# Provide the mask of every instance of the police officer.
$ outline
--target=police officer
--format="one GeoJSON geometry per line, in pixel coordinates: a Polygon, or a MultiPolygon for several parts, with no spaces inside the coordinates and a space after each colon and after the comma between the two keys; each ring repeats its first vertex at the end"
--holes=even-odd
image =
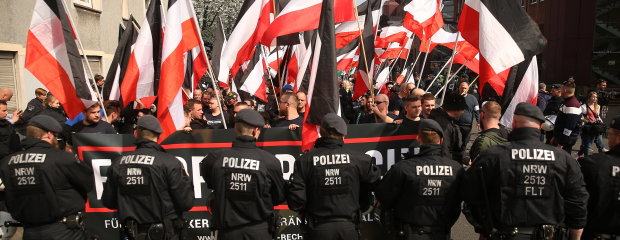
{"type": "Polygon", "coordinates": [[[421,120],[417,141],[421,144],[419,153],[411,158],[398,162],[389,170],[375,190],[375,194],[382,205],[384,211],[393,211],[395,227],[399,230],[400,235],[399,239],[418,240],[447,240],[450,236],[450,230],[460,215],[461,205],[461,198],[459,186],[464,174],[463,166],[447,157],[442,149],[443,137],[443,130],[436,121],[429,119],[421,120]]]}
{"type": "Polygon", "coordinates": [[[342,118],[331,112],[323,117],[320,129],[321,138],[317,139],[314,148],[309,152],[297,158],[294,167],[294,172],[291,177],[287,196],[287,200],[290,209],[300,213],[307,221],[304,239],[339,240],[359,239],[356,229],[360,216],[360,208],[363,210],[368,207],[368,201],[364,202],[370,193],[368,189],[374,186],[380,177],[380,171],[373,163],[371,157],[343,148],[343,140],[347,133],[347,126],[342,118]]]}
{"type": "Polygon", "coordinates": [[[185,222],[182,218],[182,214],[193,206],[194,200],[194,193],[191,179],[181,163],[172,155],[168,153],[157,143],[159,135],[162,131],[160,124],[155,117],[147,115],[140,118],[134,131],[136,150],[126,153],[112,161],[112,165],[108,168],[106,184],[102,196],[103,205],[111,209],[118,209],[119,219],[125,226],[121,235],[130,239],[142,239],[153,240],[182,238],[182,231],[185,222]]]}
{"type": "Polygon", "coordinates": [[[21,143],[25,150],[9,155],[2,160],[0,167],[0,176],[6,188],[6,198],[8,210],[14,218],[23,224],[24,228],[23,239],[87,239],[81,220],[86,200],[86,195],[94,186],[93,170],[86,164],[76,159],[74,155],[58,149],[56,135],[63,130],[59,123],[49,116],[40,115],[31,118],[26,128],[27,136],[21,143]]]}
{"type": "Polygon", "coordinates": [[[591,196],[588,203],[588,222],[584,232],[583,240],[598,239],[620,239],[620,117],[617,117],[611,121],[608,133],[608,143],[611,151],[594,155],[579,159],[579,160],[586,184],[586,188],[591,196]]]}
{"type": "Polygon", "coordinates": [[[212,210],[214,225],[221,240],[254,239],[260,240],[267,239],[272,239],[275,234],[277,221],[274,212],[274,206],[280,204],[285,200],[284,191],[285,184],[280,162],[274,155],[256,147],[256,141],[260,134],[262,128],[265,124],[264,120],[258,112],[250,109],[243,109],[237,113],[234,128],[237,136],[233,143],[232,148],[219,150],[207,155],[200,164],[202,175],[209,188],[214,191],[210,197],[210,203],[208,203],[212,210]]]}
{"type": "Polygon", "coordinates": [[[582,174],[576,160],[567,153],[558,148],[542,143],[540,139],[540,128],[545,119],[539,108],[530,103],[519,103],[515,109],[512,123],[513,129],[506,144],[493,146],[482,152],[467,171],[464,182],[464,199],[471,214],[470,219],[476,230],[484,236],[493,239],[564,239],[570,232],[570,239],[579,239],[586,222],[586,207],[588,196],[582,174]]]}

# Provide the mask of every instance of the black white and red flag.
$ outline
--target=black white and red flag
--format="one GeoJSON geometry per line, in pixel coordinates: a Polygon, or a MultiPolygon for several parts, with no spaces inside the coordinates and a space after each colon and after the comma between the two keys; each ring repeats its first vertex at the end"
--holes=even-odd
{"type": "Polygon", "coordinates": [[[225,67],[220,68],[221,65],[225,66],[225,63],[223,63],[221,58],[222,52],[225,47],[227,42],[226,37],[224,32],[224,28],[220,18],[218,16],[216,24],[215,40],[213,44],[212,56],[211,63],[212,69],[214,74],[217,74],[217,80],[220,80],[219,84],[222,88],[228,86],[227,82],[229,73],[229,68],[225,67]]]}
{"type": "Polygon", "coordinates": [[[258,98],[265,102],[268,102],[266,91],[266,84],[265,80],[266,68],[265,62],[263,57],[262,46],[258,43],[253,57],[248,64],[247,70],[246,71],[241,79],[235,81],[235,85],[238,89],[246,92],[253,96],[258,98]]]}
{"type": "Polygon", "coordinates": [[[117,47],[109,69],[106,76],[106,81],[103,90],[103,100],[121,100],[120,87],[127,68],[128,63],[132,52],[132,46],[138,37],[139,31],[139,25],[137,25],[133,16],[131,16],[129,22],[129,26],[121,33],[117,47]]]}
{"type": "Polygon", "coordinates": [[[312,48],[314,52],[311,67],[308,90],[306,110],[304,116],[304,123],[302,129],[302,151],[311,149],[319,135],[317,128],[320,126],[323,116],[329,113],[339,113],[339,92],[336,67],[336,57],[333,0],[325,0],[321,8],[319,26],[314,39],[312,48]]]}
{"type": "MultiPolygon", "coordinates": [[[[359,61],[359,66],[356,77],[356,82],[354,89],[353,100],[355,100],[362,96],[371,89],[373,76],[375,49],[375,30],[373,22],[372,6],[373,4],[367,4],[366,13],[364,23],[364,27],[362,35],[363,42],[360,46],[361,51],[359,61]]],[[[376,3],[381,1],[375,0],[376,3]]]]}
{"type": "MultiPolygon", "coordinates": [[[[267,46],[274,45],[276,37],[287,35],[293,33],[297,33],[317,29],[319,22],[320,14],[323,1],[321,0],[291,0],[277,16],[265,32],[261,40],[261,43],[267,46]]],[[[353,0],[334,0],[332,3],[335,10],[334,22],[338,23],[357,20],[353,8],[355,6],[353,0]]]]}
{"type": "Polygon", "coordinates": [[[533,57],[528,59],[513,67],[511,71],[511,75],[508,80],[504,89],[503,97],[501,102],[503,111],[500,123],[506,126],[512,126],[512,121],[517,103],[528,102],[535,105],[537,104],[539,77],[537,60],[536,56],[533,57]]]}
{"type": "MultiPolygon", "coordinates": [[[[221,54],[220,72],[223,71],[222,68],[228,69],[234,79],[239,70],[246,61],[250,60],[253,56],[256,45],[260,40],[270,23],[270,17],[273,7],[271,0],[245,0],[238,15],[235,26],[221,54]]],[[[219,79],[217,80],[226,82],[226,79],[219,79]]]]}
{"type": "Polygon", "coordinates": [[[411,0],[404,6],[405,16],[403,22],[403,26],[416,34],[420,39],[429,38],[435,34],[444,24],[442,14],[440,10],[441,0],[411,0]]]}
{"type": "Polygon", "coordinates": [[[488,85],[498,95],[502,96],[510,73],[510,68],[526,60],[541,52],[546,45],[546,41],[535,22],[531,19],[517,1],[470,0],[465,0],[459,22],[458,29],[462,34],[463,38],[480,51],[480,85],[481,92],[490,92],[485,89],[488,85]]]}
{"type": "Polygon", "coordinates": [[[163,26],[162,21],[161,0],[151,0],[147,10],[146,17],[142,23],[140,32],[132,47],[131,55],[124,75],[120,83],[121,95],[124,106],[135,100],[141,100],[152,103],[155,97],[160,76],[163,26]]]}
{"type": "Polygon", "coordinates": [[[200,79],[207,71],[207,64],[204,49],[193,6],[191,0],[170,0],[166,20],[166,28],[163,41],[162,52],[162,56],[161,77],[157,95],[158,99],[158,105],[157,116],[161,123],[163,132],[160,139],[164,139],[169,135],[184,125],[184,120],[182,92],[182,85],[185,79],[186,73],[186,60],[189,53],[192,52],[192,56],[193,76],[200,79]]]}
{"type": "Polygon", "coordinates": [[[85,71],[76,42],[77,38],[70,19],[65,10],[64,1],[60,0],[37,0],[27,37],[25,67],[37,79],[57,98],[62,105],[69,118],[73,118],[87,108],[96,102],[96,95],[91,84],[85,75],[85,71]]]}

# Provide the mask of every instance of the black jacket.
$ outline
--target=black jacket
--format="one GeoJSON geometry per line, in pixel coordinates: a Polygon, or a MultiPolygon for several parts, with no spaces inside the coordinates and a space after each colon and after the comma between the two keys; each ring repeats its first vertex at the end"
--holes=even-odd
{"type": "Polygon", "coordinates": [[[0,176],[6,187],[6,201],[8,209],[12,217],[24,224],[35,225],[49,224],[58,221],[63,217],[71,215],[84,210],[86,195],[94,186],[93,170],[85,163],[76,159],[73,154],[59,150],[48,143],[37,139],[28,137],[21,143],[25,150],[10,155],[1,160],[0,171],[0,176]]]}
{"type": "Polygon", "coordinates": [[[238,136],[233,143],[232,148],[219,150],[207,155],[200,164],[201,173],[208,187],[214,191],[210,197],[211,201],[208,204],[212,210],[214,225],[217,229],[229,229],[248,224],[255,224],[264,222],[272,215],[274,206],[280,204],[285,200],[284,191],[285,184],[280,162],[274,155],[256,147],[256,138],[249,136],[238,136]]]}
{"type": "Polygon", "coordinates": [[[381,171],[374,164],[370,156],[343,148],[343,140],[328,138],[319,138],[311,151],[297,158],[294,165],[294,171],[291,177],[287,197],[289,208],[311,218],[352,218],[360,209],[368,206],[367,200],[371,190],[380,178],[381,171]]]}
{"type": "Polygon", "coordinates": [[[138,139],[134,142],[137,146],[135,151],[127,153],[113,160],[107,172],[107,179],[102,196],[103,205],[111,209],[118,209],[119,219],[122,223],[131,218],[141,224],[152,223],[159,223],[166,219],[173,219],[181,217],[184,211],[188,211],[194,205],[194,195],[192,181],[180,161],[170,154],[165,152],[157,143],[144,139],[138,139]]]}
{"type": "Polygon", "coordinates": [[[586,233],[603,233],[620,235],[620,146],[616,146],[608,152],[594,155],[579,159],[579,161],[590,197],[588,204],[588,223],[586,229],[586,233]]]}
{"type": "Polygon", "coordinates": [[[393,210],[396,218],[399,222],[419,226],[438,227],[448,232],[460,216],[461,200],[460,186],[464,173],[463,167],[458,163],[442,155],[442,145],[426,144],[420,146],[420,153],[408,159],[395,163],[383,178],[375,191],[376,196],[386,210],[393,210]]]}
{"type": "Polygon", "coordinates": [[[458,125],[458,120],[451,117],[441,108],[436,108],[431,111],[429,118],[434,120],[438,122],[440,126],[442,126],[444,133],[443,140],[443,146],[446,148],[448,155],[447,157],[452,159],[460,163],[463,163],[463,157],[464,155],[461,149],[463,139],[461,133],[460,129],[458,125]]]}
{"type": "Polygon", "coordinates": [[[543,225],[565,225],[573,229],[583,228],[586,224],[586,206],[588,197],[583,176],[575,159],[561,149],[542,143],[540,139],[540,130],[533,128],[517,128],[509,136],[509,143],[493,146],[480,153],[478,158],[466,173],[464,184],[464,193],[465,201],[472,211],[473,219],[479,223],[484,223],[483,218],[489,214],[484,204],[488,203],[495,228],[504,230],[516,227],[537,227],[543,225]],[[485,186],[487,195],[483,194],[485,186]]]}
{"type": "Polygon", "coordinates": [[[0,119],[0,159],[1,159],[10,154],[21,150],[20,142],[19,141],[19,137],[16,133],[12,124],[8,120],[4,119],[0,119]]]}

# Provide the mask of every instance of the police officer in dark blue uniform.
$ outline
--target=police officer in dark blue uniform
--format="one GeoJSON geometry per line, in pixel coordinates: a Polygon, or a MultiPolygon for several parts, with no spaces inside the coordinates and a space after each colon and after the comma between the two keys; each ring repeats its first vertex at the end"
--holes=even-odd
{"type": "Polygon", "coordinates": [[[584,232],[584,240],[598,239],[605,240],[616,240],[620,239],[620,117],[611,120],[608,139],[608,144],[611,150],[605,153],[601,153],[583,158],[579,159],[579,161],[590,197],[588,204],[588,222],[584,232]]]}
{"type": "Polygon", "coordinates": [[[463,166],[449,158],[442,148],[443,138],[443,131],[441,127],[436,121],[429,119],[421,120],[417,141],[421,144],[419,154],[415,155],[408,159],[398,162],[389,170],[375,190],[375,194],[382,206],[382,211],[393,211],[394,221],[394,226],[387,226],[397,229],[398,239],[417,240],[447,240],[450,236],[450,230],[460,215],[461,205],[461,194],[459,189],[464,173],[463,166]]]}
{"type": "Polygon", "coordinates": [[[284,191],[285,187],[280,161],[273,155],[257,147],[256,142],[265,123],[261,115],[256,111],[249,109],[243,109],[237,113],[234,127],[237,137],[233,143],[232,148],[219,150],[209,154],[200,163],[201,173],[209,188],[213,190],[208,204],[212,210],[214,226],[221,240],[241,240],[252,239],[261,240],[272,239],[276,232],[276,219],[273,207],[282,203],[285,199],[284,191]]]}
{"type": "Polygon", "coordinates": [[[7,207],[13,218],[22,223],[24,227],[23,239],[86,239],[87,235],[83,227],[81,214],[84,209],[87,194],[94,186],[93,170],[86,164],[76,159],[75,155],[58,149],[56,135],[62,131],[60,124],[49,116],[41,115],[31,118],[26,128],[27,136],[21,143],[25,150],[9,155],[2,160],[0,166],[0,177],[5,186],[7,207]]]}
{"type": "Polygon", "coordinates": [[[493,239],[565,239],[570,233],[570,239],[579,239],[586,224],[586,206],[588,197],[583,176],[575,159],[561,149],[542,143],[540,139],[540,128],[545,119],[539,108],[529,103],[519,103],[515,109],[512,124],[513,130],[508,139],[509,143],[491,147],[481,153],[466,173],[464,181],[464,198],[471,216],[472,223],[483,236],[493,239]]]}
{"type": "Polygon", "coordinates": [[[367,200],[370,193],[368,189],[372,189],[380,177],[380,171],[373,163],[370,156],[342,148],[344,137],[347,133],[347,126],[343,119],[331,112],[323,117],[320,129],[321,138],[317,139],[314,148],[309,152],[301,156],[295,161],[294,172],[291,177],[288,191],[287,200],[290,209],[300,213],[307,221],[304,239],[337,240],[352,240],[360,238],[356,229],[360,213],[360,208],[365,209],[369,203],[360,200],[367,200]]]}
{"type": "Polygon", "coordinates": [[[126,153],[112,161],[112,165],[108,168],[106,184],[102,196],[103,205],[111,209],[118,209],[119,219],[124,226],[121,236],[130,239],[163,240],[182,239],[182,231],[185,226],[185,222],[182,217],[183,212],[188,211],[194,204],[194,195],[192,181],[182,164],[176,157],[168,153],[157,143],[159,135],[162,131],[159,121],[153,116],[147,115],[140,118],[134,131],[136,150],[126,153]]]}

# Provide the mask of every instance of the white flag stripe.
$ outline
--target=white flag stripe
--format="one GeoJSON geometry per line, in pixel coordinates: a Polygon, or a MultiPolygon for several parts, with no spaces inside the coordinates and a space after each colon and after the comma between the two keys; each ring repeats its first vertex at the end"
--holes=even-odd
{"type": "Polygon", "coordinates": [[[189,7],[186,0],[178,0],[168,9],[168,13],[166,21],[166,30],[164,40],[165,43],[162,48],[162,59],[166,59],[176,48],[179,44],[183,36],[182,30],[182,23],[189,19],[193,17],[189,7]]]}
{"type": "Polygon", "coordinates": [[[140,99],[144,97],[153,96],[154,94],[153,84],[154,80],[153,46],[152,35],[148,19],[145,19],[142,24],[142,27],[134,45],[131,47],[138,66],[139,74],[136,90],[136,99],[140,99]]]}
{"type": "Polygon", "coordinates": [[[504,27],[483,4],[481,4],[479,14],[480,18],[480,22],[485,24],[480,24],[479,38],[480,40],[480,52],[481,54],[493,69],[495,73],[499,73],[525,60],[525,57],[517,44],[504,27]]]}
{"type": "Polygon", "coordinates": [[[291,0],[278,15],[278,17],[296,11],[302,10],[318,4],[322,4],[322,0],[291,0]]]}
{"type": "Polygon", "coordinates": [[[435,15],[437,7],[437,0],[413,0],[403,8],[404,10],[413,16],[415,20],[421,23],[429,19],[435,15]]]}
{"type": "Polygon", "coordinates": [[[534,56],[531,61],[526,72],[509,105],[501,119],[500,123],[508,127],[512,126],[512,120],[514,115],[514,111],[518,103],[525,102],[531,102],[535,99],[537,99],[539,77],[538,72],[538,68],[536,56],[534,56]]]}
{"type": "Polygon", "coordinates": [[[229,70],[233,65],[237,59],[237,55],[239,51],[249,40],[253,35],[248,33],[253,33],[257,28],[263,7],[266,4],[270,1],[260,0],[254,0],[253,4],[249,7],[245,13],[241,18],[234,29],[229,38],[225,48],[223,48],[221,58],[221,62],[225,63],[225,65],[220,65],[220,68],[225,68],[229,70]]]}

